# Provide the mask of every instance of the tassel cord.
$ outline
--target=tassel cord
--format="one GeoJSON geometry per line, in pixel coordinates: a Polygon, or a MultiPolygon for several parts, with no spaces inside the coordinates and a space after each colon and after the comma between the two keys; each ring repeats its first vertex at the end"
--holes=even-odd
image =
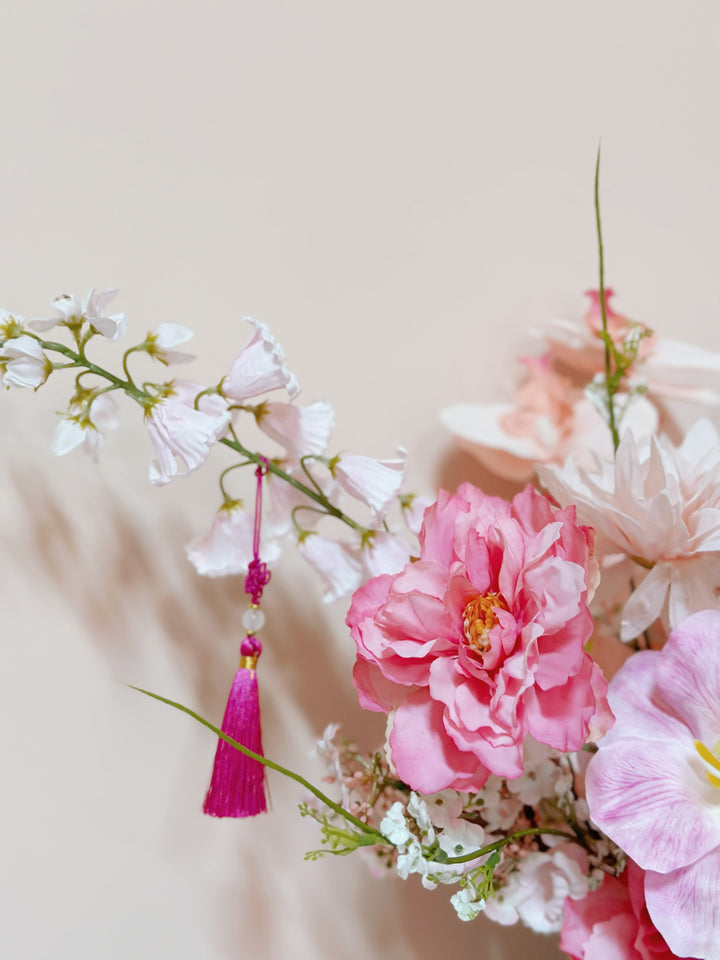
{"type": "Polygon", "coordinates": [[[377,830],[353,816],[339,804],[332,800],[299,774],[287,769],[263,756],[254,752],[242,745],[190,708],[157,694],[128,683],[130,688],[160,702],[164,703],[188,715],[201,724],[209,729],[217,736],[234,748],[252,759],[274,770],[298,783],[308,790],[324,804],[348,822],[353,824],[364,833],[376,837],[376,843],[387,843],[386,839],[377,830]]]}

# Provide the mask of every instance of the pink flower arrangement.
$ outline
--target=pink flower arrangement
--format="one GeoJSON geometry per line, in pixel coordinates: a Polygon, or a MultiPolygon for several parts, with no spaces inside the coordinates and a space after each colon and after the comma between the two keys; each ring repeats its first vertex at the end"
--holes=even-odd
{"type": "Polygon", "coordinates": [[[644,888],[644,873],[634,862],[629,861],[626,871],[618,878],[606,874],[599,888],[591,892],[583,899],[566,899],[560,946],[574,960],[607,960],[612,957],[627,960],[671,960],[675,956],[651,920],[645,903],[644,888]]]}
{"type": "Polygon", "coordinates": [[[720,960],[718,880],[720,871],[720,612],[704,611],[689,617],[672,633],[662,651],[644,651],[632,656],[612,681],[609,698],[617,721],[588,766],[586,785],[590,814],[595,823],[646,871],[644,887],[649,915],[676,955],[720,960]]]}
{"type": "Polygon", "coordinates": [[[347,619],[358,650],[354,678],[363,707],[391,714],[390,752],[399,776],[411,786],[428,794],[446,788],[478,790],[491,773],[510,778],[522,775],[524,742],[528,736],[563,751],[579,749],[591,735],[599,735],[611,724],[603,675],[583,648],[593,628],[588,605],[592,536],[588,528],[577,525],[573,508],[558,510],[530,486],[508,503],[464,483],[455,495],[441,491],[438,501],[426,511],[420,537],[420,557],[397,574],[375,577],[356,592],[347,619]]]}

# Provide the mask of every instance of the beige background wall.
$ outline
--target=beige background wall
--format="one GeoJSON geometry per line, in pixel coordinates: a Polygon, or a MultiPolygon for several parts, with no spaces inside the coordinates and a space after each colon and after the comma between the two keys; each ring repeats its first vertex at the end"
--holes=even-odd
{"type": "MultiPolygon", "coordinates": [[[[714,2],[429,2],[186,0],[3,2],[0,13],[0,306],[42,317],[55,294],[118,285],[134,338],[165,319],[197,330],[195,378],[216,382],[245,338],[244,313],[266,320],[281,341],[309,400],[327,397],[337,410],[333,449],[385,456],[401,441],[411,452],[410,487],[425,492],[462,479],[487,480],[467,458],[455,455],[436,418],[443,403],[508,396],[528,325],[553,314],[579,316],[582,290],[597,283],[591,183],[598,137],[603,136],[603,188],[609,282],[619,291],[618,305],[658,330],[718,348],[717,290],[720,137],[717,130],[720,7],[714,2]]],[[[306,865],[301,855],[318,842],[314,827],[295,816],[299,790],[273,780],[274,814],[251,822],[214,822],[198,814],[213,753],[212,737],[186,719],[126,689],[120,681],[133,681],[182,700],[219,720],[234,666],[240,609],[237,583],[199,580],[184,559],[183,543],[207,527],[216,505],[215,467],[158,491],[147,484],[148,440],[134,410],[96,468],[81,456],[56,461],[48,446],[66,391],[59,379],[38,394],[1,396],[0,528],[1,954],[13,960],[331,958],[513,957],[535,941],[521,931],[456,921],[443,893],[430,894],[414,883],[372,881],[359,857],[306,865]]],[[[337,719],[370,746],[382,736],[379,718],[359,714],[350,680],[351,651],[342,625],[343,609],[321,608],[314,578],[288,556],[271,584],[263,680],[266,752],[316,778],[321,774],[306,753],[326,722],[337,719]]],[[[558,955],[550,940],[541,956],[558,955]]]]}

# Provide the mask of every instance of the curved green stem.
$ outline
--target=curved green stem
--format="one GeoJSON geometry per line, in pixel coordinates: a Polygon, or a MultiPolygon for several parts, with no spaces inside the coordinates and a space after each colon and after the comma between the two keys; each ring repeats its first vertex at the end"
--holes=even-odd
{"type": "Polygon", "coordinates": [[[352,824],[366,834],[377,836],[377,843],[385,843],[389,842],[377,830],[359,820],[300,775],[250,750],[230,737],[207,720],[191,709],[179,703],[152,692],[136,686],[127,684],[133,689],[151,698],[166,704],[188,715],[236,749],[247,756],[297,782],[310,792],[323,803],[348,822],[352,824]]]}
{"type": "MultiPolygon", "coordinates": [[[[310,487],[290,475],[280,468],[277,464],[270,460],[267,465],[268,471],[291,485],[321,506],[325,513],[343,522],[361,534],[367,532],[365,528],[332,504],[322,493],[317,493],[310,487]]],[[[243,446],[238,439],[230,440],[222,437],[219,442],[229,447],[256,464],[263,462],[261,454],[254,453],[243,446]]]]}
{"type": "Polygon", "coordinates": [[[535,827],[518,831],[468,854],[450,858],[442,862],[446,864],[457,864],[471,861],[500,849],[507,844],[521,838],[531,835],[549,835],[560,836],[575,843],[585,846],[584,842],[575,835],[553,828],[535,827]]]}
{"type": "Polygon", "coordinates": [[[128,359],[131,353],[140,351],[142,348],[139,346],[134,346],[125,351],[122,362],[123,370],[127,379],[127,382],[135,386],[134,381],[129,371],[128,364],[128,359]]]}
{"type": "Polygon", "coordinates": [[[40,345],[43,349],[57,352],[69,358],[79,366],[87,368],[85,372],[93,373],[107,380],[117,388],[121,388],[131,397],[142,404],[143,399],[150,399],[150,394],[138,388],[131,379],[124,380],[90,361],[83,355],[60,343],[49,341],[36,337],[40,345]]]}
{"type": "Polygon", "coordinates": [[[246,460],[235,464],[233,464],[226,468],[220,473],[219,480],[220,489],[225,503],[233,503],[237,502],[237,498],[234,498],[229,495],[225,488],[224,481],[226,475],[235,470],[245,466],[251,465],[253,461],[246,460]]]}
{"type": "Polygon", "coordinates": [[[611,360],[610,339],[607,327],[607,312],[605,298],[604,271],[604,257],[601,222],[599,194],[600,156],[600,145],[598,145],[595,176],[595,207],[599,257],[599,290],[605,357],[605,379],[607,394],[609,425],[613,442],[614,450],[617,451],[619,444],[619,436],[615,416],[614,391],[611,382],[611,360]]]}

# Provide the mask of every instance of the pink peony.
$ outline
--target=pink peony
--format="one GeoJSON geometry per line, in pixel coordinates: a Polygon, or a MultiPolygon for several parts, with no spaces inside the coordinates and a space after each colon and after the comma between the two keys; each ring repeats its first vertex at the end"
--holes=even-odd
{"type": "Polygon", "coordinates": [[[663,650],[637,652],[618,673],[610,686],[610,700],[618,721],[589,764],[585,779],[591,819],[645,871],[645,896],[650,917],[676,955],[720,960],[718,878],[720,874],[720,612],[706,610],[689,617],[671,634],[663,650]]]}
{"type": "Polygon", "coordinates": [[[652,922],[645,903],[644,886],[644,872],[630,860],[626,870],[619,879],[606,875],[600,887],[580,900],[566,899],[560,947],[575,960],[672,960],[675,956],[652,922]]]}
{"type": "Polygon", "coordinates": [[[465,483],[454,496],[442,491],[437,502],[426,511],[420,537],[420,560],[407,564],[400,573],[373,578],[355,593],[347,620],[358,649],[354,677],[363,707],[393,714],[389,746],[398,775],[415,789],[428,794],[447,788],[478,790],[491,772],[506,778],[519,777],[523,768],[523,743],[527,735],[563,751],[579,749],[591,734],[603,733],[611,719],[605,698],[607,683],[583,647],[593,628],[587,604],[591,532],[577,524],[573,507],[559,511],[529,486],[510,503],[487,495],[465,483]]]}

